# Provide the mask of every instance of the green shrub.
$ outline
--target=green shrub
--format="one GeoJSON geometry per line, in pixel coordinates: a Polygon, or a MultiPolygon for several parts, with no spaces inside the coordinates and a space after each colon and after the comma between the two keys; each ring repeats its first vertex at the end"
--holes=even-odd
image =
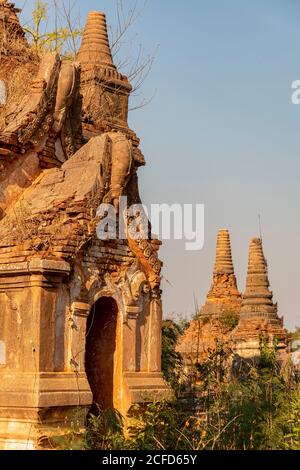
{"type": "Polygon", "coordinates": [[[178,338],[182,334],[182,330],[178,324],[171,320],[164,320],[162,327],[162,370],[165,380],[171,385],[175,392],[177,392],[180,385],[180,376],[182,369],[182,358],[180,354],[176,351],[176,346],[178,338]]]}
{"type": "MultiPolygon", "coordinates": [[[[192,374],[193,379],[197,385],[193,389],[194,395],[183,399],[176,384],[177,397],[169,401],[153,402],[133,406],[125,427],[123,418],[116,412],[99,412],[99,416],[90,416],[85,438],[86,448],[104,450],[120,449],[133,450],[283,450],[300,450],[300,400],[299,385],[295,382],[290,368],[281,369],[276,359],[277,344],[269,345],[267,339],[262,336],[260,342],[260,358],[254,363],[245,362],[240,369],[241,373],[237,375],[231,374],[232,362],[232,351],[225,349],[221,342],[217,342],[215,348],[209,351],[206,362],[196,366],[192,374]]],[[[173,385],[176,380],[184,382],[185,377],[181,376],[180,360],[175,351],[178,330],[174,322],[167,321],[163,327],[163,365],[166,377],[173,385]]]]}
{"type": "Polygon", "coordinates": [[[92,414],[89,416],[85,438],[85,445],[86,449],[99,450],[125,450],[127,447],[127,443],[124,434],[124,420],[121,414],[116,410],[111,409],[103,411],[99,408],[97,414],[92,414]]]}
{"type": "Polygon", "coordinates": [[[237,325],[239,320],[239,318],[236,312],[228,310],[226,311],[225,311],[219,316],[219,320],[222,326],[229,330],[230,331],[234,329],[237,325]]]}

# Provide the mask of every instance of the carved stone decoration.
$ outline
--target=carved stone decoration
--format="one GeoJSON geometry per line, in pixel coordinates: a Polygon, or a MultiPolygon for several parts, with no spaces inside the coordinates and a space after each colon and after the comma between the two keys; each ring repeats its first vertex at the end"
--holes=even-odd
{"type": "Polygon", "coordinates": [[[137,240],[133,240],[132,238],[128,238],[129,245],[133,251],[139,259],[141,264],[147,273],[150,283],[151,289],[157,288],[160,284],[161,280],[161,276],[162,262],[158,258],[157,250],[158,250],[161,243],[160,241],[155,239],[150,241],[145,239],[137,240]]]}
{"type": "MultiPolygon", "coordinates": [[[[169,395],[169,388],[162,378],[160,361],[162,308],[160,285],[161,263],[158,256],[160,241],[152,239],[150,223],[147,240],[135,241],[128,237],[108,237],[104,240],[98,237],[97,228],[99,223],[98,210],[101,203],[112,203],[118,213],[119,196],[126,195],[130,204],[139,198],[137,171],[146,162],[139,148],[139,140],[127,123],[128,100],[131,89],[128,79],[119,72],[113,62],[108,40],[105,15],[93,11],[89,16],[77,63],[65,62],[56,54],[47,54],[39,59],[39,69],[33,80],[28,80],[27,95],[18,101],[10,97],[10,105],[0,109],[3,126],[0,131],[0,310],[0,449],[54,448],[51,436],[69,431],[77,408],[81,408],[82,426],[93,402],[118,409],[125,417],[133,404],[141,402],[150,394],[159,399],[169,395]]],[[[5,9],[4,21],[13,21],[15,30],[24,38],[13,4],[0,0],[0,18],[5,9]]],[[[8,51],[6,58],[9,62],[13,51],[8,51]]],[[[28,57],[33,52],[27,43],[28,57]]]]}
{"type": "Polygon", "coordinates": [[[60,73],[58,81],[58,86],[54,116],[54,121],[52,130],[60,139],[66,159],[70,158],[75,153],[78,148],[78,141],[81,137],[81,123],[80,119],[81,115],[81,99],[79,95],[80,77],[80,70],[78,65],[63,62],[60,69],[60,73]]]}
{"type": "Polygon", "coordinates": [[[127,312],[136,312],[137,314],[141,312],[143,308],[141,301],[143,294],[147,294],[150,292],[150,288],[148,280],[144,272],[138,269],[137,263],[134,263],[126,273],[123,279],[123,295],[125,307],[127,312]]]}
{"type": "Polygon", "coordinates": [[[111,160],[111,165],[110,186],[108,194],[104,197],[104,202],[113,202],[114,206],[118,209],[119,198],[124,194],[124,190],[131,175],[133,167],[133,155],[132,144],[125,135],[120,132],[111,132],[107,134],[111,140],[113,157],[111,160]]]}

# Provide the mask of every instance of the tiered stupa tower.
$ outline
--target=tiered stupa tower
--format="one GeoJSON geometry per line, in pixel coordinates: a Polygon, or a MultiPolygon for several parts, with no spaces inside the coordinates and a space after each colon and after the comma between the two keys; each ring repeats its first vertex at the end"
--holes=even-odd
{"type": "Polygon", "coordinates": [[[184,336],[180,338],[177,348],[184,358],[186,365],[199,361],[205,360],[209,349],[214,349],[216,345],[216,341],[228,342],[230,331],[235,325],[238,319],[241,303],[241,295],[237,287],[237,283],[233,265],[229,230],[223,229],[218,232],[216,251],[216,258],[214,267],[212,284],[205,303],[200,310],[199,314],[196,319],[192,321],[184,336]]]}
{"type": "Polygon", "coordinates": [[[78,56],[78,60],[83,64],[101,66],[116,70],[116,68],[113,62],[111,50],[109,44],[105,14],[96,11],[94,12],[90,12],[88,16],[82,41],[80,50],[78,56]]]}
{"type": "Polygon", "coordinates": [[[89,13],[80,50],[77,59],[81,66],[81,87],[83,98],[83,109],[84,113],[83,130],[86,138],[90,138],[97,132],[111,130],[120,130],[129,134],[131,138],[135,136],[133,132],[129,130],[127,121],[128,115],[128,102],[130,93],[132,88],[126,76],[122,75],[117,69],[113,62],[112,54],[109,42],[106,23],[106,19],[105,14],[95,11],[89,13]]]}
{"type": "Polygon", "coordinates": [[[243,297],[239,324],[233,332],[232,337],[235,345],[234,349],[239,356],[246,358],[255,358],[259,356],[260,352],[260,342],[262,335],[266,337],[270,346],[276,338],[279,355],[286,350],[287,336],[283,326],[283,318],[278,317],[277,305],[273,301],[273,294],[269,287],[267,264],[264,256],[262,242],[261,238],[253,238],[250,244],[248,268],[245,293],[243,297]]]}
{"type": "Polygon", "coordinates": [[[207,299],[205,304],[200,311],[200,315],[206,316],[207,315],[218,315],[226,310],[232,310],[238,314],[241,300],[241,295],[237,287],[237,283],[233,265],[231,247],[229,231],[226,229],[222,229],[218,232],[216,251],[216,257],[211,288],[207,296],[207,299]]]}

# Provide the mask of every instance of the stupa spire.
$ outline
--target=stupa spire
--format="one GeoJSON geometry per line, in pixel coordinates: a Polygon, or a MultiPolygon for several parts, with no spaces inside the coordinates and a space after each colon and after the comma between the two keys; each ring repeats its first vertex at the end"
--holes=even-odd
{"type": "Polygon", "coordinates": [[[113,63],[112,55],[109,43],[106,20],[105,14],[95,11],[89,13],[86,24],[82,42],[78,56],[78,61],[83,64],[87,64],[108,67],[116,69],[113,63]]]}
{"type": "Polygon", "coordinates": [[[213,279],[211,288],[207,296],[207,301],[215,301],[219,299],[229,298],[236,297],[240,298],[240,294],[237,288],[237,281],[234,272],[229,231],[226,229],[222,229],[218,231],[216,250],[216,256],[213,274],[213,279]]]}
{"type": "Polygon", "coordinates": [[[273,347],[273,340],[277,339],[277,353],[278,357],[285,353],[287,346],[287,336],[283,326],[283,318],[279,318],[277,310],[277,305],[273,301],[273,294],[269,287],[268,271],[266,260],[264,256],[262,241],[260,238],[253,238],[250,243],[247,275],[245,291],[242,298],[241,310],[239,323],[232,334],[235,352],[241,357],[246,358],[256,358],[260,357],[260,352],[261,338],[266,337],[269,347],[273,347]]]}
{"type": "Polygon", "coordinates": [[[259,238],[253,238],[250,243],[247,278],[246,283],[246,288],[243,297],[241,313],[248,312],[252,309],[254,310],[255,314],[260,313],[262,314],[275,313],[277,309],[273,302],[273,294],[269,288],[270,284],[269,283],[267,265],[263,251],[262,240],[259,238]]]}
{"type": "Polygon", "coordinates": [[[218,233],[217,241],[216,254],[216,258],[214,270],[214,274],[223,274],[225,273],[230,274],[234,274],[234,270],[232,258],[230,239],[229,231],[226,229],[221,229],[218,233]]]}

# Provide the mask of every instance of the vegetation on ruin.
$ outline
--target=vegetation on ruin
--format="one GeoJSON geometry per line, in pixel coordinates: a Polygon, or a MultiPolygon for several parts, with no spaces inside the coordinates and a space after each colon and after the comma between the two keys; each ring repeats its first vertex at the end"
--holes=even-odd
{"type": "Polygon", "coordinates": [[[182,372],[182,358],[180,354],[176,351],[176,345],[179,337],[184,331],[186,327],[184,321],[179,324],[171,320],[165,320],[162,325],[162,370],[165,380],[172,386],[173,390],[177,393],[179,389],[180,385],[180,375],[182,372]]]}
{"type": "Polygon", "coordinates": [[[48,31],[46,27],[49,16],[49,4],[42,0],[37,0],[30,20],[27,25],[24,25],[24,30],[33,49],[38,55],[47,52],[56,52],[60,54],[65,58],[69,58],[74,59],[77,52],[78,45],[78,40],[81,36],[83,31],[75,21],[69,3],[69,7],[65,2],[60,2],[54,1],[54,5],[56,22],[56,26],[52,31],[48,31]],[[62,26],[61,23],[61,17],[62,19],[62,26]]]}
{"type": "MultiPolygon", "coordinates": [[[[28,84],[32,82],[37,73],[41,55],[50,52],[58,52],[63,60],[76,60],[83,31],[80,21],[80,16],[74,7],[77,3],[71,4],[63,0],[54,0],[53,5],[43,0],[36,0],[35,7],[31,13],[31,17],[22,25],[29,48],[19,36],[10,31],[5,36],[5,42],[0,41],[0,55],[1,61],[0,80],[4,80],[7,88],[6,93],[7,97],[5,105],[0,107],[0,130],[5,128],[7,118],[13,105],[20,103],[28,92],[28,84]],[[54,27],[49,28],[50,16],[54,18],[54,27]]],[[[144,97],[142,91],[143,86],[151,70],[156,53],[146,53],[141,43],[136,45],[136,50],[132,50],[132,41],[129,37],[128,33],[131,29],[141,14],[135,2],[126,7],[122,0],[118,0],[116,9],[117,23],[110,31],[111,49],[117,66],[128,78],[133,88],[131,95],[132,99],[132,110],[138,109],[147,105],[154,97],[144,97]]]]}
{"type": "Polygon", "coordinates": [[[293,349],[298,346],[296,345],[299,344],[300,344],[300,327],[296,327],[294,332],[291,335],[292,347],[293,349]]]}
{"type": "Polygon", "coordinates": [[[220,315],[219,320],[222,326],[230,331],[234,329],[237,326],[239,318],[236,312],[229,310],[227,310],[220,315]]]}
{"type": "Polygon", "coordinates": [[[206,362],[196,366],[192,376],[194,381],[193,388],[182,372],[182,360],[175,351],[175,339],[183,327],[170,320],[163,323],[163,367],[170,384],[174,386],[176,377],[182,386],[175,385],[173,398],[168,401],[154,401],[144,405],[135,405],[131,410],[130,419],[126,422],[118,412],[113,410],[102,411],[89,417],[87,429],[84,434],[76,425],[68,437],[61,438],[56,444],[63,449],[125,450],[300,450],[300,381],[289,363],[280,368],[276,360],[276,343],[270,348],[262,336],[260,357],[256,364],[248,364],[236,362],[229,368],[231,353],[222,343],[217,344],[215,350],[210,350],[206,362]]]}
{"type": "Polygon", "coordinates": [[[32,82],[37,73],[41,54],[48,52],[56,52],[62,55],[63,59],[69,59],[73,60],[77,51],[77,40],[81,37],[82,31],[77,25],[70,9],[65,2],[54,2],[56,17],[56,27],[52,30],[48,31],[47,27],[49,18],[49,4],[43,0],[36,0],[35,7],[28,21],[23,27],[29,48],[22,38],[15,32],[10,30],[5,33],[5,41],[0,42],[0,53],[1,63],[0,80],[5,80],[7,89],[6,92],[7,97],[5,105],[0,108],[0,129],[4,128],[6,123],[5,118],[9,114],[11,109],[16,103],[20,103],[28,92],[28,84],[32,82]]]}

